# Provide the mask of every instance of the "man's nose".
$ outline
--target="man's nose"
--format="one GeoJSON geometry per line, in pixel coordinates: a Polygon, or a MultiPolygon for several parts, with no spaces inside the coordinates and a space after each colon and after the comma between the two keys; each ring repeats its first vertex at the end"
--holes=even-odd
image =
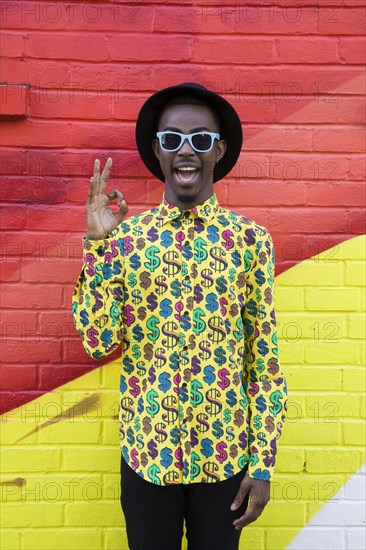
{"type": "Polygon", "coordinates": [[[185,138],[181,147],[178,151],[178,154],[186,155],[187,154],[194,154],[194,151],[190,144],[188,140],[188,138],[185,138]]]}

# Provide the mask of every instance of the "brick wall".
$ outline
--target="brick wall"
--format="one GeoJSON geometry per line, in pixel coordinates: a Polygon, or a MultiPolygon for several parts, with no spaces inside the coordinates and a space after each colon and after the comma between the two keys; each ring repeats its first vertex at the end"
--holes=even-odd
{"type": "Polygon", "coordinates": [[[85,229],[84,203],[95,157],[114,160],[110,185],[121,187],[130,205],[129,216],[159,203],[164,186],[147,172],[137,154],[134,139],[134,125],[139,108],[152,91],[183,81],[197,81],[224,95],[235,106],[243,123],[244,140],[241,158],[229,176],[214,186],[220,202],[270,228],[276,249],[276,276],[282,359],[292,399],[278,459],[278,484],[273,484],[273,499],[260,519],[244,531],[242,546],[254,549],[317,548],[312,537],[318,537],[322,548],[360,548],[363,523],[353,509],[361,510],[359,492],[342,492],[365,461],[362,443],[364,336],[362,321],[365,145],[364,34],[364,2],[356,0],[302,1],[290,8],[287,1],[231,3],[180,0],[171,2],[72,2],[1,1],[1,202],[2,352],[1,387],[3,452],[2,493],[4,516],[3,548],[121,548],[125,528],[118,501],[118,428],[115,418],[118,396],[118,361],[93,362],[86,357],[71,320],[70,297],[81,266],[81,238],[85,229]],[[325,512],[332,505],[340,512],[331,538],[321,538],[331,528],[325,512]],[[75,494],[69,493],[76,478],[75,494]]]}

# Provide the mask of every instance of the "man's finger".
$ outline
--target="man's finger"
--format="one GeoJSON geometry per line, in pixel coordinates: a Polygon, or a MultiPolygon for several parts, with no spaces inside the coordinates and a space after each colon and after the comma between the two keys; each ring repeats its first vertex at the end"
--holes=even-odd
{"type": "Polygon", "coordinates": [[[94,166],[94,173],[93,177],[94,177],[96,188],[96,192],[99,192],[100,188],[100,163],[99,159],[95,159],[94,166]]]}
{"type": "Polygon", "coordinates": [[[101,176],[100,185],[100,190],[103,192],[107,184],[111,169],[112,165],[112,160],[109,156],[105,165],[101,176]]]}
{"type": "Polygon", "coordinates": [[[233,523],[235,529],[240,529],[253,522],[256,521],[263,511],[264,507],[265,507],[266,503],[261,503],[251,500],[249,505],[245,513],[241,517],[236,519],[233,523]]]}
{"type": "Polygon", "coordinates": [[[250,484],[248,484],[245,478],[244,478],[241,483],[238,491],[232,504],[230,508],[233,512],[234,511],[241,506],[242,503],[250,488],[250,484]]]}
{"type": "Polygon", "coordinates": [[[90,184],[86,203],[89,204],[92,202],[93,198],[96,194],[97,190],[97,185],[94,177],[91,177],[90,180],[90,184]]]}
{"type": "Polygon", "coordinates": [[[112,191],[106,194],[110,202],[117,198],[118,198],[118,204],[119,204],[124,200],[124,196],[122,192],[118,189],[117,188],[112,191]]]}

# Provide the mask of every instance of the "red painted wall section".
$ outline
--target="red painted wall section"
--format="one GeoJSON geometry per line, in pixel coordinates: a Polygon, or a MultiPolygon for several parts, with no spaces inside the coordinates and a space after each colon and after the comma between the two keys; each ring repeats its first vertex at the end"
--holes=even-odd
{"type": "Polygon", "coordinates": [[[365,97],[363,65],[365,61],[364,10],[362,1],[316,2],[305,0],[290,8],[287,1],[276,0],[265,6],[258,2],[205,4],[187,0],[176,2],[108,2],[1,2],[1,185],[2,369],[2,412],[15,408],[101,364],[87,359],[71,321],[71,296],[81,265],[81,239],[85,229],[84,203],[95,157],[114,160],[110,185],[121,187],[128,201],[131,216],[159,203],[164,186],[148,173],[138,156],[134,140],[134,125],[140,106],[153,91],[184,81],[196,81],[225,96],[235,106],[243,122],[244,146],[236,168],[214,188],[221,203],[265,225],[273,235],[276,253],[276,275],[313,255],[365,231],[364,218],[365,137],[364,133],[365,97]]]}

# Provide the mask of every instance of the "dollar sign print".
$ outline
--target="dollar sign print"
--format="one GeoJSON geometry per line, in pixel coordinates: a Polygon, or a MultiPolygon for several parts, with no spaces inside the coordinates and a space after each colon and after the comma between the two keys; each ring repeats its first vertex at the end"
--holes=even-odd
{"type": "Polygon", "coordinates": [[[152,272],[156,270],[159,266],[161,262],[160,258],[155,255],[159,253],[159,249],[155,246],[153,245],[148,248],[145,252],[145,256],[150,260],[149,262],[145,262],[144,264],[147,269],[152,272]]]}
{"type": "Polygon", "coordinates": [[[225,442],[221,442],[216,445],[216,450],[219,452],[217,453],[219,454],[215,455],[217,459],[220,463],[221,464],[228,458],[228,454],[226,451],[227,445],[225,442]]]}
{"type": "Polygon", "coordinates": [[[157,392],[153,389],[151,389],[147,394],[147,400],[151,406],[146,408],[147,411],[153,419],[159,411],[160,409],[160,405],[156,402],[156,398],[160,397],[159,396],[157,392]]]}
{"type": "Polygon", "coordinates": [[[273,405],[269,407],[269,410],[273,416],[276,416],[282,409],[282,405],[279,401],[284,398],[282,394],[279,390],[275,390],[270,396],[270,400],[273,405]]]}

